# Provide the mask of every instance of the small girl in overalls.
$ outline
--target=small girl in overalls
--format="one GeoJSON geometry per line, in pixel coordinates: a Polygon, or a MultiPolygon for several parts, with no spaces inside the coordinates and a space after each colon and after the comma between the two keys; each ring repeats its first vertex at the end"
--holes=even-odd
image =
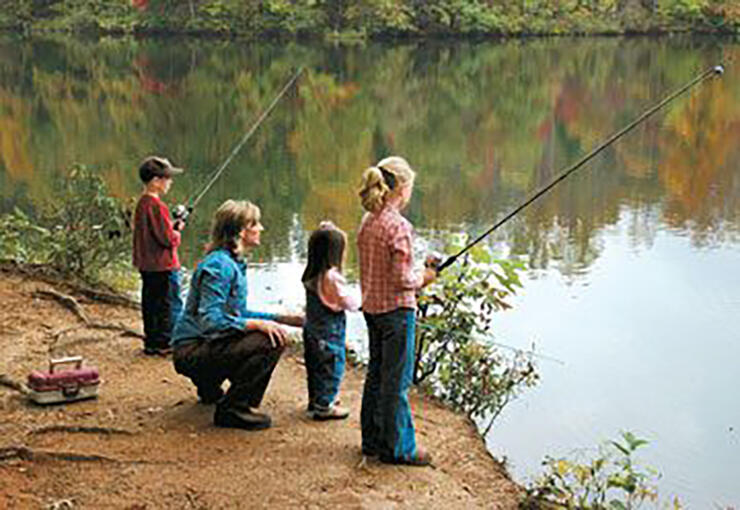
{"type": "Polygon", "coordinates": [[[308,416],[315,420],[343,419],[349,417],[349,410],[338,405],[337,397],[345,368],[346,310],[357,311],[359,307],[358,301],[351,296],[341,272],[347,236],[330,222],[322,222],[317,230],[312,233],[308,243],[308,260],[302,279],[306,292],[306,315],[303,332],[305,364],[307,373],[309,403],[308,408],[308,416]]]}

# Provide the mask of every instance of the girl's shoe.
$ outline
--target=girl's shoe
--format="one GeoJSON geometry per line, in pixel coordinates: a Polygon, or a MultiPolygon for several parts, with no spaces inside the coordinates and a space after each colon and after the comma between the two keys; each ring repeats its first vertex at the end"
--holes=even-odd
{"type": "MultiPolygon", "coordinates": [[[[314,419],[314,414],[316,410],[316,407],[314,403],[309,401],[306,411],[306,416],[310,419],[314,419]]],[[[339,398],[335,398],[335,399],[331,405],[332,406],[338,406],[341,404],[341,400],[339,398]]]]}
{"type": "Polygon", "coordinates": [[[349,415],[349,409],[334,404],[325,410],[315,409],[309,412],[310,416],[313,420],[320,421],[335,420],[346,419],[349,415]]]}

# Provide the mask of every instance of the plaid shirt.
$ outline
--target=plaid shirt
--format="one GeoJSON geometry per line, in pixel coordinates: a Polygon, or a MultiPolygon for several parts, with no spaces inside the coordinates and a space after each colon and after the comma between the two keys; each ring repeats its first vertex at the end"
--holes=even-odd
{"type": "Polygon", "coordinates": [[[364,216],[358,234],[357,242],[359,250],[360,268],[360,280],[362,292],[362,310],[367,313],[377,314],[395,310],[399,308],[416,308],[416,300],[415,291],[422,286],[422,275],[414,273],[412,248],[413,228],[410,222],[401,215],[397,209],[392,206],[387,206],[376,213],[368,213],[364,216]]]}

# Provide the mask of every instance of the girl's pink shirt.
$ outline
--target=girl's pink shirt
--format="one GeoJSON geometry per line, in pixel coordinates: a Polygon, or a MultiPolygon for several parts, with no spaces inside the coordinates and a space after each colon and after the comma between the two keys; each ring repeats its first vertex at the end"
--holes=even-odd
{"type": "Polygon", "coordinates": [[[344,277],[336,268],[330,268],[323,275],[318,286],[318,294],[323,304],[333,311],[337,312],[345,310],[350,311],[358,311],[360,306],[359,299],[352,295],[344,277]]]}

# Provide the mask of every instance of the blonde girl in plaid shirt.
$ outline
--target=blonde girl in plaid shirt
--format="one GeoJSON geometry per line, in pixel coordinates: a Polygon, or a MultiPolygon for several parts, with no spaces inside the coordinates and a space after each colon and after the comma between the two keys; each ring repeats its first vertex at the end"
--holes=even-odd
{"type": "Polygon", "coordinates": [[[425,269],[423,273],[415,273],[413,269],[413,225],[400,214],[408,203],[412,194],[415,174],[405,159],[395,156],[383,159],[363,173],[360,195],[363,208],[367,211],[360,226],[357,239],[360,263],[360,275],[362,294],[362,307],[368,328],[370,357],[363,395],[361,417],[363,455],[378,456],[382,462],[396,464],[429,465],[432,457],[425,449],[416,445],[414,426],[407,392],[412,382],[415,345],[415,326],[416,292],[436,278],[435,269],[425,269]]]}

